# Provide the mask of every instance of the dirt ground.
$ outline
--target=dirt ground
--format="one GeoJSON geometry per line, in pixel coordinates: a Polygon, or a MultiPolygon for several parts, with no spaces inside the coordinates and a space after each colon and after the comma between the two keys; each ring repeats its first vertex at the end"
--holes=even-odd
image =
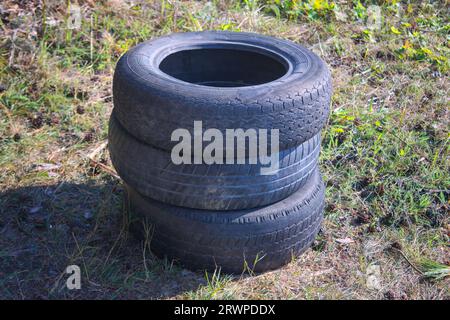
{"type": "Polygon", "coordinates": [[[370,4],[363,1],[239,1],[235,0],[197,1],[78,1],[82,24],[77,28],[67,27],[73,11],[60,1],[17,1],[5,0],[0,6],[0,299],[449,299],[450,247],[449,102],[449,23],[445,1],[423,1],[416,3],[378,1],[384,23],[373,28],[370,4]],[[196,31],[209,29],[256,32],[280,37],[301,43],[321,56],[332,69],[334,91],[329,122],[324,130],[320,165],[327,187],[327,204],[323,227],[313,247],[281,269],[258,275],[229,276],[217,270],[214,274],[181,269],[175,262],[154,257],[147,244],[135,239],[129,231],[129,213],[123,201],[124,187],[111,165],[107,149],[107,121],[113,107],[111,81],[117,59],[134,44],[169,32],[196,31]],[[82,290],[67,290],[65,269],[72,264],[81,266],[82,290]]]}

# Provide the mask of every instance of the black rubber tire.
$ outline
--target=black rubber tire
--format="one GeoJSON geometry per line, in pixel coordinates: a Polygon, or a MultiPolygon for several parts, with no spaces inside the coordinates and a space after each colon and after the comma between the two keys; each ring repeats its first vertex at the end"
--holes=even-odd
{"type": "MultiPolygon", "coordinates": [[[[216,128],[223,132],[227,129],[279,129],[279,150],[288,149],[304,142],[316,135],[324,125],[328,116],[332,88],[329,70],[323,61],[316,55],[304,47],[289,41],[251,33],[215,31],[205,32],[177,33],[139,44],[126,53],[118,62],[115,71],[113,83],[114,104],[119,122],[134,136],[140,140],[159,148],[170,150],[177,143],[171,141],[171,134],[175,129],[184,128],[193,133],[193,120],[202,120],[204,128],[216,128]],[[288,69],[285,75],[277,79],[266,83],[237,87],[218,87],[196,84],[180,80],[167,74],[160,69],[160,64],[168,54],[193,48],[211,48],[228,50],[253,51],[263,55],[271,56],[288,69]]],[[[195,72],[204,68],[210,68],[221,63],[208,63],[208,59],[198,58],[194,67],[195,72]]],[[[248,81],[252,82],[252,77],[265,68],[260,68],[249,73],[248,81]]],[[[224,69],[213,74],[220,74],[233,67],[224,62],[224,69]]],[[[183,58],[188,60],[179,62],[181,66],[189,64],[190,58],[183,58]]]]}
{"type": "Polygon", "coordinates": [[[218,268],[227,273],[241,274],[246,266],[254,272],[261,272],[277,268],[289,262],[296,256],[304,252],[311,244],[320,228],[324,205],[324,186],[320,174],[317,169],[304,187],[284,200],[261,208],[237,211],[211,211],[190,209],[167,205],[142,196],[133,189],[128,187],[128,201],[132,219],[132,230],[142,239],[147,234],[151,249],[158,256],[177,261],[187,268],[194,270],[214,270],[218,268]]]}
{"type": "Polygon", "coordinates": [[[261,164],[236,164],[232,165],[222,164],[184,164],[174,165],[169,152],[155,148],[139,141],[129,134],[118,122],[114,111],[110,118],[109,131],[109,149],[112,163],[123,180],[142,194],[153,199],[169,204],[191,208],[215,210],[236,210],[257,207],[273,203],[285,198],[303,186],[316,167],[320,149],[320,133],[297,147],[280,152],[279,169],[275,174],[261,175],[260,170],[261,164]]]}

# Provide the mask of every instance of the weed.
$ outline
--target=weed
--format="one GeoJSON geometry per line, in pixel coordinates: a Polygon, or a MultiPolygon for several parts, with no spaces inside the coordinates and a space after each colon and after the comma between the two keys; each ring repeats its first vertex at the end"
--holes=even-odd
{"type": "Polygon", "coordinates": [[[239,0],[134,2],[108,1],[78,1],[82,17],[80,28],[67,28],[69,12],[67,2],[46,1],[42,9],[33,1],[6,1],[1,2],[0,18],[0,138],[0,298],[28,298],[171,298],[216,299],[222,298],[333,299],[366,298],[448,299],[448,259],[450,192],[448,81],[449,65],[448,20],[445,1],[400,2],[394,1],[239,0]],[[334,90],[329,121],[324,129],[320,165],[327,186],[324,224],[316,245],[284,268],[259,275],[248,269],[249,276],[232,277],[219,272],[203,275],[182,269],[172,260],[155,258],[150,251],[151,229],[144,243],[130,236],[128,211],[123,208],[123,186],[111,168],[107,151],[102,149],[94,161],[85,156],[99,145],[106,145],[108,118],[112,110],[111,85],[115,62],[136,43],[173,32],[211,30],[256,32],[288,39],[306,46],[321,56],[332,70],[334,90]],[[65,285],[65,267],[77,263],[82,269],[82,291],[68,291],[65,285]],[[380,264],[382,288],[377,293],[366,287],[365,270],[369,264],[380,264]],[[407,256],[427,277],[423,280],[402,258],[383,250],[395,240],[407,256]],[[335,239],[351,238],[353,243],[339,244],[335,239]],[[379,22],[373,15],[374,4],[378,4],[379,22]]]}

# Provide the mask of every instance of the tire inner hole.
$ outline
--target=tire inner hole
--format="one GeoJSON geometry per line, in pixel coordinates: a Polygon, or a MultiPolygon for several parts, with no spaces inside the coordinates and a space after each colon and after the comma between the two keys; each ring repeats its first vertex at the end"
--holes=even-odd
{"type": "Polygon", "coordinates": [[[163,59],[159,66],[160,70],[174,78],[190,83],[207,86],[216,87],[240,87],[264,84],[280,78],[286,74],[288,70],[287,65],[281,62],[279,58],[275,58],[272,52],[263,53],[240,49],[208,48],[200,48],[180,51],[170,54],[163,59]]]}

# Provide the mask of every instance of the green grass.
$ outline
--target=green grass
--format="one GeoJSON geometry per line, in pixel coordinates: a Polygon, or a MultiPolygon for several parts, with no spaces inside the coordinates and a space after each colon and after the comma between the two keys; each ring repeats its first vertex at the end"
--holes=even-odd
{"type": "MultiPolygon", "coordinates": [[[[68,16],[66,3],[47,3],[45,15],[37,9],[35,21],[20,17],[13,11],[0,22],[5,35],[0,41],[0,84],[4,89],[0,96],[0,298],[186,298],[190,299],[263,298],[313,299],[322,298],[448,298],[448,260],[450,192],[449,129],[449,40],[450,26],[445,1],[400,2],[396,1],[373,1],[215,0],[210,2],[180,1],[143,2],[128,6],[114,1],[94,2],[79,1],[83,14],[81,28],[70,30],[65,27],[68,16]],[[324,227],[313,249],[284,268],[267,274],[233,278],[218,272],[205,275],[184,270],[171,261],[156,259],[148,249],[148,243],[142,243],[131,236],[122,202],[123,184],[86,156],[107,139],[107,122],[112,108],[111,85],[115,63],[122,54],[139,42],[173,32],[198,31],[208,29],[257,32],[291,40],[309,47],[324,59],[332,71],[334,90],[329,121],[324,130],[320,164],[327,186],[327,204],[324,227]],[[73,263],[81,266],[84,282],[81,292],[65,290],[65,267],[73,263]],[[382,290],[375,292],[367,288],[364,273],[370,263],[381,264],[382,290]],[[403,257],[388,250],[392,243],[400,243],[401,251],[420,272],[415,271],[403,257]],[[380,26],[372,24],[374,5],[378,3],[382,20],[380,26]],[[348,237],[356,242],[345,247],[334,240],[348,237]],[[41,169],[38,164],[56,164],[55,170],[41,169]],[[34,207],[41,207],[36,217],[28,213],[34,207]],[[92,218],[84,218],[85,211],[91,211],[92,218]]],[[[96,162],[110,167],[107,151],[101,150],[96,156],[96,162]]],[[[20,4],[17,12],[27,12],[26,4],[20,4]]],[[[7,9],[13,7],[13,0],[1,4],[7,9]]]]}
{"type": "Polygon", "coordinates": [[[431,260],[425,259],[423,259],[420,263],[421,266],[423,270],[424,275],[429,278],[437,280],[441,280],[450,275],[450,268],[448,265],[444,265],[431,260]]]}
{"type": "Polygon", "coordinates": [[[227,285],[229,285],[233,279],[230,275],[223,275],[219,269],[216,269],[212,274],[205,271],[206,284],[200,286],[194,291],[187,292],[184,296],[188,299],[201,300],[211,300],[218,299],[222,300],[231,299],[235,299],[232,291],[227,289],[227,285]]]}

